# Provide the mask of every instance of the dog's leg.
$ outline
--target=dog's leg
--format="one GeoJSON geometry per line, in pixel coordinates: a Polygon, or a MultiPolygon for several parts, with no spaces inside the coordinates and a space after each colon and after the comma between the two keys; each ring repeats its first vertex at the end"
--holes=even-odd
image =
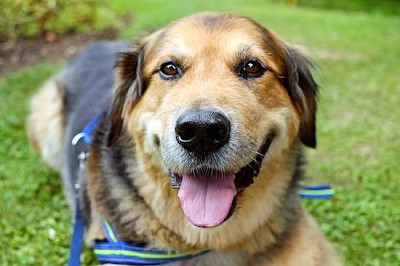
{"type": "Polygon", "coordinates": [[[91,217],[86,236],[85,241],[88,246],[94,245],[93,244],[96,239],[97,240],[102,240],[106,238],[101,224],[103,219],[102,218],[100,214],[96,211],[92,209],[91,212],[91,217]]]}

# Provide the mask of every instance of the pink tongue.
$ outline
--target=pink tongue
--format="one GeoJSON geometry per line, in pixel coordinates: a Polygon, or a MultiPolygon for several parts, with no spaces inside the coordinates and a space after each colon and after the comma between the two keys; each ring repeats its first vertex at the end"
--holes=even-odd
{"type": "Polygon", "coordinates": [[[183,210],[188,220],[194,225],[201,227],[212,227],[221,224],[227,216],[231,207],[234,196],[237,194],[234,182],[234,173],[220,173],[212,176],[198,175],[183,175],[181,184],[178,195],[183,210]]]}

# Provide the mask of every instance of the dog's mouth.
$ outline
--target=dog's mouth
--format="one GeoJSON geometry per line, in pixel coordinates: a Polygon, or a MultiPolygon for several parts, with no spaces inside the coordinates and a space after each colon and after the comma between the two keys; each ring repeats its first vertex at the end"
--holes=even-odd
{"type": "Polygon", "coordinates": [[[186,217],[193,225],[200,227],[214,227],[220,225],[231,217],[235,210],[237,197],[240,192],[254,182],[254,178],[258,176],[264,158],[268,151],[273,138],[272,134],[267,137],[265,141],[258,151],[254,159],[236,173],[232,172],[209,171],[197,171],[196,173],[184,174],[178,174],[171,171],[169,173],[171,184],[174,189],[179,189],[178,196],[180,200],[181,206],[186,217]]]}

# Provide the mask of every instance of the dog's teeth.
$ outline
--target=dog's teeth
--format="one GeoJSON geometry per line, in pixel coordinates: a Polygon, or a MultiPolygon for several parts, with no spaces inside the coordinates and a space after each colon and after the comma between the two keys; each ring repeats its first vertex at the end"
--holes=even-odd
{"type": "Polygon", "coordinates": [[[177,174],[176,174],[171,171],[169,171],[169,175],[172,188],[175,189],[179,189],[182,181],[182,177],[177,174]]]}
{"type": "Polygon", "coordinates": [[[179,189],[180,187],[180,185],[175,183],[172,183],[172,188],[175,189],[179,189]]]}

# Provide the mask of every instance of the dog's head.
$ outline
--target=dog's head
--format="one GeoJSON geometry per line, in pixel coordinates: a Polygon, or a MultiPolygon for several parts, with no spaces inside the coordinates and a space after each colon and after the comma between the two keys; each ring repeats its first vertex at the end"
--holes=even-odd
{"type": "Polygon", "coordinates": [[[221,247],[215,236],[222,237],[228,246],[236,239],[235,234],[248,235],[267,220],[272,209],[279,205],[279,200],[288,185],[295,166],[295,157],[302,143],[309,147],[316,147],[315,120],[317,86],[310,73],[308,60],[293,48],[282,41],[271,32],[248,18],[230,14],[202,13],[182,19],[140,40],[130,52],[121,54],[117,67],[116,82],[111,112],[112,126],[109,138],[110,145],[117,141],[123,131],[134,139],[139,167],[143,174],[134,181],[156,214],[165,225],[181,235],[189,242],[200,242],[205,245],[221,247]],[[238,232],[231,232],[228,228],[237,228],[238,232]],[[188,220],[193,226],[188,226],[188,220]]]}

